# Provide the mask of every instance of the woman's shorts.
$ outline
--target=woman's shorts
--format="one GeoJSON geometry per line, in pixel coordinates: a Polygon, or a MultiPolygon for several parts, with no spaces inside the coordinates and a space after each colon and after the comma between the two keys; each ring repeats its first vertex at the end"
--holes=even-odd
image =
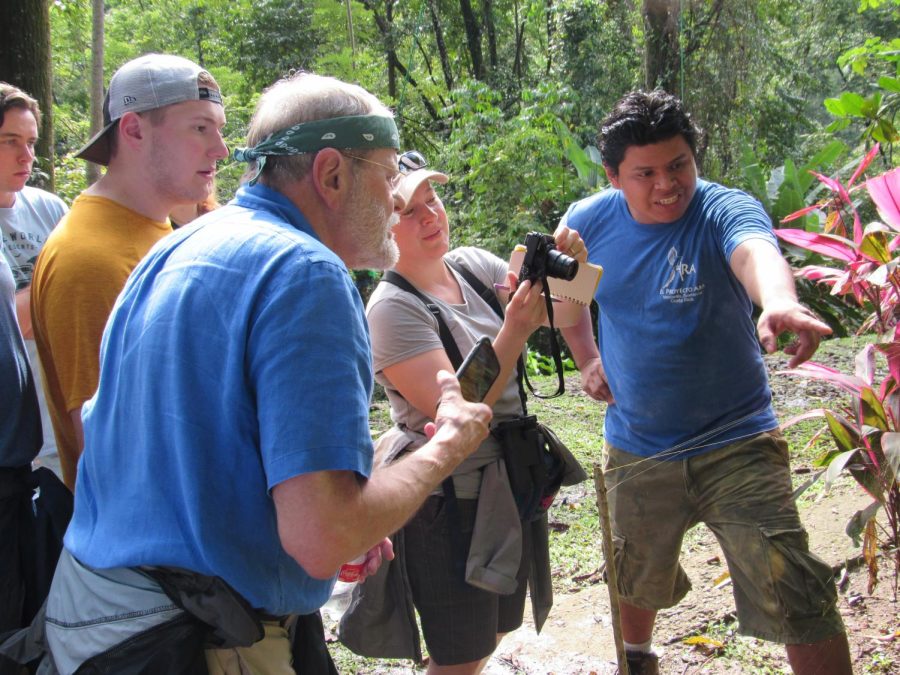
{"type": "Polygon", "coordinates": [[[407,567],[415,605],[419,613],[425,640],[430,657],[439,665],[454,665],[480,660],[490,655],[496,647],[497,634],[510,632],[522,624],[527,582],[527,565],[521,565],[518,575],[519,584],[515,592],[507,597],[473,587],[464,581],[465,562],[475,520],[477,499],[457,499],[458,504],[461,538],[453,534],[444,496],[431,496],[404,529],[407,567]],[[464,542],[465,551],[455,550],[454,543],[458,540],[464,542]]]}

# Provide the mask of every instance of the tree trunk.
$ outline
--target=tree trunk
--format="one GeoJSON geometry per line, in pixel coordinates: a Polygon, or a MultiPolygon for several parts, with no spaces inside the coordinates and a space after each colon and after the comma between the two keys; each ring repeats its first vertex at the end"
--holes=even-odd
{"type": "Polygon", "coordinates": [[[0,23],[0,79],[20,88],[39,101],[42,117],[40,136],[36,149],[38,169],[46,175],[46,180],[37,175],[36,183],[49,190],[54,190],[54,152],[52,94],[52,74],[50,45],[49,0],[7,0],[3,10],[3,18],[0,23]]]}
{"type": "Polygon", "coordinates": [[[385,14],[379,13],[376,0],[360,0],[361,4],[370,11],[383,41],[386,56],[388,79],[388,95],[393,99],[397,99],[397,66],[400,62],[395,49],[392,20],[394,0],[384,0],[385,14]]]}
{"type": "Polygon", "coordinates": [[[488,50],[489,66],[491,73],[495,73],[498,66],[497,39],[494,17],[493,0],[483,0],[483,5],[484,25],[488,43],[488,50]]]}
{"type": "MultiPolygon", "coordinates": [[[[104,77],[104,23],[105,15],[104,0],[92,0],[92,28],[91,51],[91,114],[90,137],[99,132],[103,125],[104,77]]],[[[86,177],[89,185],[97,181],[100,177],[100,167],[92,162],[86,162],[86,177]]]]}
{"type": "Polygon", "coordinates": [[[439,54],[445,82],[448,93],[453,90],[453,74],[444,38],[444,34],[437,5],[435,0],[428,0],[428,5],[431,16],[432,24],[434,32],[435,41],[439,54]]]}
{"type": "Polygon", "coordinates": [[[515,47],[515,54],[513,67],[513,71],[518,83],[518,88],[521,93],[522,81],[524,74],[524,34],[526,22],[520,18],[520,10],[518,0],[514,4],[515,47]]]}
{"type": "Polygon", "coordinates": [[[472,65],[472,76],[482,82],[485,78],[484,66],[481,43],[481,29],[472,7],[470,0],[460,0],[460,7],[464,23],[467,39],[467,43],[472,65]]]}
{"type": "Polygon", "coordinates": [[[546,73],[549,76],[552,70],[552,49],[549,47],[553,44],[554,24],[554,10],[552,0],[546,0],[544,13],[545,17],[546,39],[547,50],[546,73]]]}
{"type": "Polygon", "coordinates": [[[678,94],[679,50],[678,17],[676,4],[670,0],[644,0],[642,10],[644,21],[646,39],[645,50],[645,71],[644,86],[649,90],[659,87],[672,94],[678,94]]]}

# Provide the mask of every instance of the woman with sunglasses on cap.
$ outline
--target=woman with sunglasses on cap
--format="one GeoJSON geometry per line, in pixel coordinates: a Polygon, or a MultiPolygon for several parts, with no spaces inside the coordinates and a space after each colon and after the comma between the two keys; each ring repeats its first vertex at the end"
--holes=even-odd
{"type": "MultiPolygon", "coordinates": [[[[531,526],[523,528],[509,490],[499,442],[491,435],[453,474],[452,487],[432,495],[399,535],[409,591],[420,618],[430,658],[428,673],[479,673],[504,634],[521,626],[531,559],[531,526]]],[[[547,319],[540,282],[519,284],[503,259],[474,246],[450,250],[448,216],[433,184],[446,184],[448,176],[428,169],[420,152],[401,154],[396,191],[405,203],[392,230],[401,256],[393,269],[438,309],[461,355],[466,355],[480,337],[491,338],[502,372],[484,399],[494,410],[494,424],[520,416],[523,412],[515,375],[516,363],[530,334],[547,319]],[[512,288],[499,298],[506,311],[503,320],[448,261],[456,263],[476,277],[484,289],[512,288]]],[[[367,307],[377,380],[386,388],[394,423],[403,433],[404,451],[411,451],[425,440],[424,425],[434,418],[439,392],[434,385],[437,370],[454,371],[439,333],[439,323],[421,297],[383,280],[373,293],[367,307]]],[[[584,251],[580,238],[572,231],[556,244],[564,252],[584,251]]],[[[546,519],[540,520],[541,538],[546,546],[546,519]]]]}

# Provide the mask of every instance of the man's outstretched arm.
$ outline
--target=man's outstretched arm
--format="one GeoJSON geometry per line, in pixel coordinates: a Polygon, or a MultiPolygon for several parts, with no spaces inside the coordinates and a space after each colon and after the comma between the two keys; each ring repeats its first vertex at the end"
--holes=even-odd
{"type": "Polygon", "coordinates": [[[792,332],[797,336],[795,341],[785,348],[785,352],[793,356],[788,367],[794,367],[810,358],[816,350],[822,336],[831,334],[831,328],[806,307],[798,301],[793,276],[789,266],[775,245],[765,239],[749,239],[738,246],[732,254],[730,264],[731,270],[747,291],[753,302],[763,310],[756,325],[760,342],[768,353],[773,353],[777,348],[777,337],[784,332],[792,332]]]}

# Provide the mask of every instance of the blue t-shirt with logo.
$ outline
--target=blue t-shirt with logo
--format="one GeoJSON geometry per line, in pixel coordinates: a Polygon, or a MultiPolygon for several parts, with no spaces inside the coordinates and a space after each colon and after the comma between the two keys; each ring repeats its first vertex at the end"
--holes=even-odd
{"type": "Polygon", "coordinates": [[[643,225],[632,218],[621,190],[610,188],[572,205],[563,221],[582,235],[589,253],[589,261],[605,268],[596,295],[600,312],[598,327],[600,351],[615,404],[608,406],[605,421],[605,439],[617,448],[642,456],[673,459],[700,453],[778,426],[771,405],[771,395],[752,317],[753,303],[728,266],[734,248],[748,239],[761,238],[777,246],[770,220],[759,202],[740,191],[698,179],[696,192],[686,213],[677,221],[661,225],[643,225]]]}
{"type": "Polygon", "coordinates": [[[308,613],[319,608],[329,597],[334,581],[311,578],[281,546],[270,489],[284,481],[308,472],[346,470],[369,476],[374,452],[368,425],[368,407],[373,381],[370,344],[361,300],[344,263],[319,241],[300,211],[286,197],[261,185],[241,188],[234,201],[161,240],[132,273],[112,312],[102,340],[99,390],[83,409],[85,449],[78,467],[74,514],[64,546],[81,562],[96,568],[148,565],[174,566],[224,578],[255,607],[274,614],[308,613]]]}

